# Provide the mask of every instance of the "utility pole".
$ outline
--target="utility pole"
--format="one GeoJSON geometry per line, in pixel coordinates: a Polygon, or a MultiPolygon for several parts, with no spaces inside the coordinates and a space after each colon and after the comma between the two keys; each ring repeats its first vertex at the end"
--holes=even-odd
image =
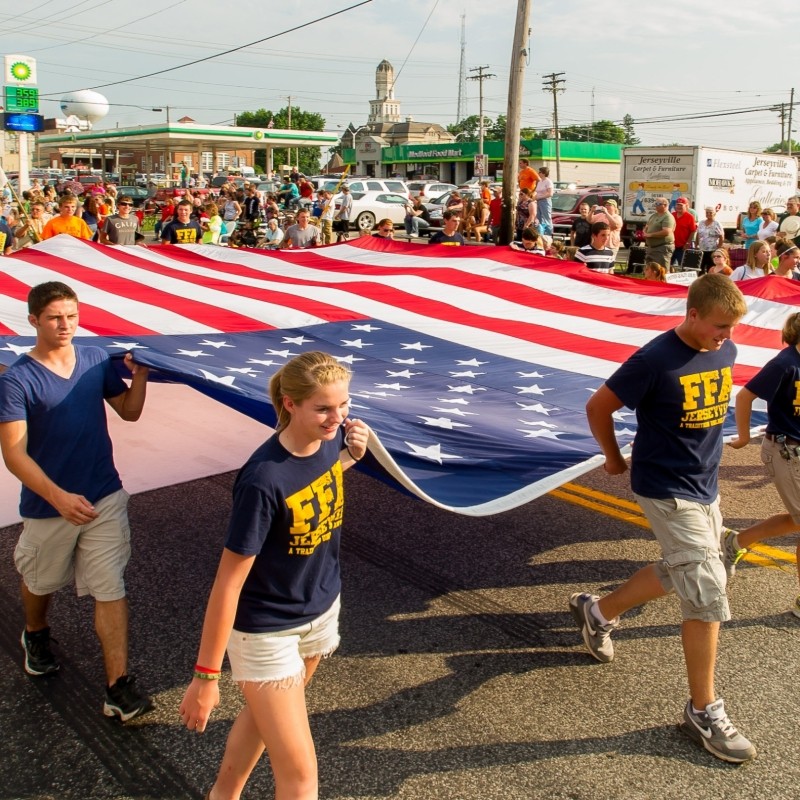
{"type": "Polygon", "coordinates": [[[461,122],[466,116],[466,78],[465,55],[466,44],[465,31],[465,24],[466,14],[462,12],[461,19],[460,61],[459,72],[459,81],[457,107],[457,115],[456,123],[461,122]]]}
{"type": "Polygon", "coordinates": [[[785,128],[786,114],[786,103],[781,103],[772,107],[769,110],[778,114],[780,118],[781,131],[780,138],[780,151],[783,152],[784,143],[786,140],[785,128]]]}
{"type": "Polygon", "coordinates": [[[488,65],[470,69],[470,72],[476,72],[479,74],[468,77],[468,80],[475,80],[479,81],[479,155],[483,156],[484,150],[484,131],[483,108],[483,80],[497,76],[483,71],[489,69],[488,65]]]}
{"type": "Polygon", "coordinates": [[[556,180],[560,181],[561,177],[560,168],[560,140],[557,110],[557,94],[566,90],[559,85],[565,83],[565,79],[559,77],[565,74],[563,71],[559,73],[552,73],[548,75],[544,75],[543,91],[547,91],[552,92],[554,105],[553,118],[555,141],[556,165],[556,180]]]}
{"type": "Polygon", "coordinates": [[[792,122],[794,99],[794,88],[792,88],[790,94],[790,100],[788,116],[788,129],[787,133],[788,145],[788,155],[791,156],[792,154],[792,122]]]}
{"type": "Polygon", "coordinates": [[[519,156],[520,121],[522,101],[524,71],[530,54],[525,44],[531,33],[529,25],[531,0],[518,0],[517,12],[511,58],[508,97],[506,132],[504,146],[504,177],[502,185],[502,207],[501,228],[498,243],[507,245],[512,241],[515,225],[514,215],[519,156]]]}

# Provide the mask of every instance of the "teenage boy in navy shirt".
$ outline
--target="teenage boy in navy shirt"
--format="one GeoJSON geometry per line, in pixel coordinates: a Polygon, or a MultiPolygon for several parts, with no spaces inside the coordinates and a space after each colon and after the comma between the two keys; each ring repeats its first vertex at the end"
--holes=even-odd
{"type": "Polygon", "coordinates": [[[20,640],[25,652],[24,667],[28,675],[42,677],[57,672],[61,666],[51,651],[47,613],[51,595],[74,581],[79,596],[89,594],[95,599],[95,628],[102,647],[107,681],[104,714],[127,721],[152,709],[151,700],[137,689],[127,670],[128,607],[123,576],[130,553],[130,534],[127,515],[127,496],[115,467],[105,412],[105,400],[123,420],[137,421],[144,407],[148,369],[134,363],[130,353],[124,359],[134,378],[129,388],[117,374],[105,349],[71,343],[78,326],[78,297],[70,287],[57,281],[33,286],[28,295],[29,321],[36,331],[36,344],[0,377],[0,445],[6,466],[23,483],[20,504],[23,529],[13,557],[21,578],[21,591],[26,623],[20,640]]]}
{"type": "Polygon", "coordinates": [[[620,587],[601,598],[588,593],[573,593],[569,604],[590,654],[600,662],[610,662],[614,655],[611,634],[625,611],[672,592],[679,597],[682,615],[682,639],[690,692],[681,729],[718,758],[738,764],[756,756],[755,748],[732,724],[713,685],[719,625],[730,618],[726,592],[725,540],[718,495],[718,468],[722,451],[723,424],[730,399],[736,347],[731,340],[732,331],[746,311],[745,300],[735,284],[723,275],[705,275],[689,286],[686,317],[676,328],[656,337],[625,362],[592,397],[586,407],[589,425],[605,457],[605,471],[616,476],[628,470],[615,436],[613,414],[624,406],[636,410],[638,426],[632,449],[631,486],[662,549],[662,559],[639,570],[620,587]]]}

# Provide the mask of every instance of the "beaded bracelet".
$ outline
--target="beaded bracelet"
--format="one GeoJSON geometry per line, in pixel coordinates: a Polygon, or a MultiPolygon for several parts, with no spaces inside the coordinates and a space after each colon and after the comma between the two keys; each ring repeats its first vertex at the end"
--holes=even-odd
{"type": "Polygon", "coordinates": [[[221,676],[221,673],[212,674],[210,673],[206,673],[195,670],[193,674],[195,678],[198,678],[204,680],[208,680],[213,681],[220,680],[221,676]]]}
{"type": "Polygon", "coordinates": [[[221,670],[213,670],[203,667],[199,664],[194,667],[194,677],[205,680],[220,680],[221,676],[221,670]]]}

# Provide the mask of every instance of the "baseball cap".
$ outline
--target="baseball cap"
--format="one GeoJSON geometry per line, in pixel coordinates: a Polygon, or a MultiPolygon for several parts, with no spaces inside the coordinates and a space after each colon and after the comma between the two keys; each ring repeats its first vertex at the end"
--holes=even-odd
{"type": "Polygon", "coordinates": [[[681,197],[676,200],[677,205],[678,204],[689,205],[689,203],[688,199],[684,197],[681,197]]]}

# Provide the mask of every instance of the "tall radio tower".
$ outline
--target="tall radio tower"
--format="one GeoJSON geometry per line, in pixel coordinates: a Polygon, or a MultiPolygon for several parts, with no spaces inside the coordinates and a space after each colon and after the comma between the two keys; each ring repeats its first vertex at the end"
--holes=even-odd
{"type": "Polygon", "coordinates": [[[457,112],[456,124],[467,116],[466,111],[466,65],[465,54],[466,48],[465,25],[466,14],[462,12],[461,19],[460,61],[457,112]]]}

